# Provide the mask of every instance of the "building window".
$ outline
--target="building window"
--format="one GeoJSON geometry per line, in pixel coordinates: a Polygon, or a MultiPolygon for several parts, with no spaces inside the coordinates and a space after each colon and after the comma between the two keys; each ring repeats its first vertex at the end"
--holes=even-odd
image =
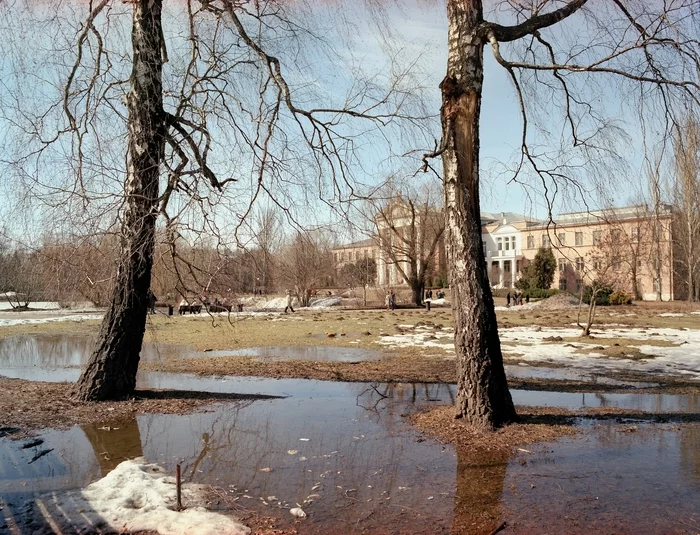
{"type": "Polygon", "coordinates": [[[601,263],[600,259],[595,259],[593,262],[593,263],[594,270],[598,270],[597,271],[601,269],[601,263]]]}
{"type": "Polygon", "coordinates": [[[516,260],[516,272],[519,273],[521,272],[521,260],[516,260]]]}
{"type": "Polygon", "coordinates": [[[565,271],[566,267],[566,260],[564,259],[559,259],[558,263],[559,267],[559,272],[562,273],[565,271]]]}
{"type": "Polygon", "coordinates": [[[640,268],[642,267],[642,260],[638,259],[637,262],[637,267],[640,268]]]}
{"type": "Polygon", "coordinates": [[[611,232],[611,239],[612,243],[619,243],[621,240],[621,230],[619,229],[612,229],[611,232]]]}
{"type": "Polygon", "coordinates": [[[557,236],[558,244],[561,245],[565,245],[566,243],[566,234],[564,233],[558,233],[557,236]]]}
{"type": "Polygon", "coordinates": [[[497,247],[498,251],[501,251],[503,249],[502,238],[497,238],[497,247]]]}
{"type": "Polygon", "coordinates": [[[631,228],[631,241],[634,242],[638,242],[639,238],[639,226],[635,226],[631,228]]]}
{"type": "Polygon", "coordinates": [[[582,257],[578,257],[576,260],[576,270],[580,272],[584,270],[585,264],[584,265],[584,260],[582,257]]]}
{"type": "Polygon", "coordinates": [[[543,248],[547,248],[551,247],[551,243],[548,235],[542,235],[542,246],[543,248]]]}
{"type": "Polygon", "coordinates": [[[583,244],[583,233],[581,232],[575,232],[575,245],[578,246],[582,246],[583,244]]]}
{"type": "Polygon", "coordinates": [[[535,245],[535,241],[534,236],[530,235],[528,236],[527,237],[527,248],[530,249],[534,249],[535,245]]]}
{"type": "Polygon", "coordinates": [[[593,231],[592,235],[592,239],[593,245],[599,245],[601,241],[602,233],[599,229],[598,231],[593,231]]]}
{"type": "Polygon", "coordinates": [[[560,278],[559,283],[559,289],[562,290],[566,290],[567,288],[567,282],[566,278],[560,278]]]}
{"type": "Polygon", "coordinates": [[[335,263],[338,263],[338,260],[339,256],[337,252],[335,252],[334,255],[334,259],[335,263]]]}
{"type": "Polygon", "coordinates": [[[580,293],[582,289],[583,284],[581,279],[577,279],[576,282],[576,293],[580,293]]]}
{"type": "Polygon", "coordinates": [[[487,255],[487,247],[486,243],[482,240],[482,245],[484,257],[488,256],[487,255]]]}

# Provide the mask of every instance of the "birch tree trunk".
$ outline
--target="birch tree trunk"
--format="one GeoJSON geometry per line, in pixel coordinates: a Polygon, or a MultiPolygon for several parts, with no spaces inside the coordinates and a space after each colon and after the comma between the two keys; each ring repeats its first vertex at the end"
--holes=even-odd
{"type": "Polygon", "coordinates": [[[475,32],[483,17],[481,0],[448,0],[448,57],[447,74],[441,85],[442,95],[441,119],[442,123],[445,208],[447,237],[446,242],[455,329],[455,344],[458,380],[456,405],[457,417],[464,417],[472,424],[488,428],[494,428],[517,419],[505,375],[494,307],[481,240],[481,223],[479,197],[479,121],[483,82],[483,39],[475,32]]]}
{"type": "Polygon", "coordinates": [[[162,45],[161,16],[162,0],[134,0],[133,5],[133,25],[132,30],[133,64],[128,99],[128,154],[121,250],[115,287],[108,310],[104,318],[94,352],[74,389],[74,395],[78,400],[91,401],[124,399],[132,395],[136,385],[136,378],[146,321],[147,305],[147,294],[150,284],[153,258],[159,171],[164,147],[165,119],[162,100],[162,45]]]}

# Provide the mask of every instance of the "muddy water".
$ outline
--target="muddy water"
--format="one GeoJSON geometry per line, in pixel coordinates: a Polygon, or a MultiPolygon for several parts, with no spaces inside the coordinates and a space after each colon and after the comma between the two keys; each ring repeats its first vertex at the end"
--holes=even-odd
{"type": "MultiPolygon", "coordinates": [[[[53,370],[57,372],[66,368],[78,368],[86,364],[94,346],[95,339],[91,337],[63,335],[20,335],[0,339],[0,368],[6,369],[23,370],[26,374],[28,369],[42,370],[42,377],[35,380],[48,380],[46,370],[53,370]]],[[[359,362],[379,359],[380,352],[356,348],[334,347],[262,347],[233,350],[198,351],[190,347],[172,344],[157,344],[145,342],[142,347],[141,356],[142,362],[160,362],[166,359],[181,359],[205,357],[246,356],[254,357],[262,361],[299,360],[349,362],[359,362]]],[[[74,373],[67,372],[59,380],[75,380],[74,373]]]]}
{"type": "Polygon", "coordinates": [[[446,387],[435,385],[406,385],[402,386],[322,383],[300,384],[293,388],[282,388],[295,395],[285,400],[220,404],[213,412],[184,415],[147,415],[124,421],[106,422],[62,432],[42,433],[45,443],[23,451],[18,443],[0,440],[0,495],[14,514],[21,516],[21,502],[31,494],[82,485],[109,472],[121,460],[141,455],[172,470],[181,461],[185,480],[215,484],[228,490],[246,508],[279,515],[286,521],[292,519],[287,509],[298,503],[309,513],[308,524],[328,533],[351,533],[360,519],[371,516],[361,525],[384,525],[388,514],[404,529],[411,531],[413,520],[431,519],[424,527],[435,525],[446,532],[451,517],[450,490],[455,478],[455,453],[430,442],[417,442],[418,437],[400,415],[428,399],[450,400],[446,387]],[[27,463],[40,449],[54,449],[31,465],[27,463]],[[303,504],[312,495],[312,503],[303,504]]]}
{"type": "MultiPolygon", "coordinates": [[[[51,507],[49,491],[82,486],[106,474],[124,459],[142,456],[173,471],[176,463],[182,463],[184,479],[221,486],[246,509],[279,517],[282,524],[293,521],[287,509],[300,503],[309,516],[299,527],[301,533],[488,533],[503,520],[508,520],[510,533],[683,533],[682,529],[697,530],[697,505],[700,501],[700,426],[696,424],[670,425],[590,424],[586,435],[534,447],[511,458],[480,460],[459,456],[450,448],[422,439],[401,416],[425,404],[452,402],[453,392],[444,385],[378,385],[304,381],[253,380],[251,390],[288,394],[289,398],[220,404],[211,412],[183,415],[148,415],[40,434],[45,443],[23,450],[20,442],[0,439],[0,497],[5,505],[0,515],[22,521],[22,504],[40,494],[44,506],[51,507]],[[53,450],[29,465],[38,452],[53,450]]],[[[233,380],[217,380],[208,384],[216,390],[239,390],[243,384],[233,380]]],[[[700,399],[688,399],[687,412],[700,413],[700,399]]]]}
{"type": "MultiPolygon", "coordinates": [[[[446,385],[389,385],[306,380],[227,377],[213,378],[179,374],[152,373],[139,375],[139,387],[283,395],[287,398],[220,404],[211,412],[181,415],[144,415],[130,419],[39,434],[44,443],[24,449],[22,443],[0,438],[0,533],[13,525],[24,526],[24,503],[41,495],[42,505],[51,508],[51,491],[81,487],[111,471],[122,460],[142,456],[171,470],[181,462],[185,480],[218,485],[246,509],[280,517],[281,523],[292,523],[288,508],[300,503],[309,516],[299,527],[300,533],[489,533],[505,519],[509,524],[507,533],[679,533],[699,531],[697,505],[700,501],[700,424],[638,424],[606,422],[588,426],[586,435],[534,447],[511,458],[472,459],[457,455],[453,449],[419,436],[401,416],[427,404],[454,402],[454,388],[446,385]]],[[[610,406],[667,413],[683,413],[700,421],[700,396],[629,394],[589,394],[513,391],[515,403],[572,408],[610,406]]],[[[14,370],[59,381],[62,373],[77,372],[84,354],[80,344],[64,342],[59,352],[28,342],[26,350],[1,353],[0,375],[14,370]]]]}

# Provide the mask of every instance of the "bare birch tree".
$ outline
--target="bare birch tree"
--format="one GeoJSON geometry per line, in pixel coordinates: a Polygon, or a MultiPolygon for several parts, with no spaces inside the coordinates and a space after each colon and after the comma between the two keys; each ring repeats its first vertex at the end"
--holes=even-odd
{"type": "Polygon", "coordinates": [[[442,141],[435,152],[426,155],[426,168],[430,157],[442,156],[446,214],[447,250],[449,259],[458,372],[457,416],[489,429],[517,419],[505,376],[494,308],[481,243],[479,184],[479,131],[484,72],[483,49],[489,44],[495,59],[508,72],[520,105],[522,129],[521,157],[515,178],[530,172],[541,180],[546,193],[565,186],[578,187],[571,169],[591,165],[608,149],[601,137],[613,131],[600,96],[594,93],[597,78],[613,79],[636,93],[643,114],[658,112],[662,126],[669,132],[677,125],[678,109],[698,106],[700,49],[697,38],[698,6],[695,0],[659,4],[630,0],[611,0],[604,2],[573,1],[501,1],[493,8],[497,17],[508,18],[508,25],[485,19],[482,1],[447,0],[448,36],[448,71],[442,83],[442,141]],[[531,149],[533,118],[545,109],[550,133],[555,120],[560,120],[556,133],[579,155],[558,160],[531,149]]]}

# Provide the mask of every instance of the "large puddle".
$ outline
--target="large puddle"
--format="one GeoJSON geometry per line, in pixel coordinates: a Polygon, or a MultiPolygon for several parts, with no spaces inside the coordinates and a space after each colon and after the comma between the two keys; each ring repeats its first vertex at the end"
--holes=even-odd
{"type": "MultiPolygon", "coordinates": [[[[59,370],[72,367],[78,368],[86,364],[94,347],[95,339],[91,337],[64,335],[20,335],[0,339],[0,367],[9,369],[32,368],[45,370],[44,377],[49,370],[59,370]]],[[[200,351],[183,345],[144,342],[140,356],[142,362],[160,362],[166,359],[176,359],[249,356],[262,361],[297,360],[347,362],[359,362],[377,359],[381,356],[380,352],[357,348],[317,346],[263,347],[230,350],[200,351]]]]}
{"type": "MultiPolygon", "coordinates": [[[[301,503],[309,516],[300,527],[300,533],[489,533],[503,518],[509,522],[509,532],[522,533],[678,533],[697,520],[697,505],[700,501],[700,429],[698,425],[640,424],[634,426],[605,423],[592,425],[585,437],[574,437],[484,464],[459,456],[450,448],[420,438],[401,416],[427,403],[451,402],[454,392],[445,385],[409,384],[397,385],[288,380],[229,379],[206,382],[215,391],[247,390],[287,394],[290,398],[226,403],[209,412],[183,415],[148,415],[40,434],[44,444],[24,449],[21,442],[0,439],[0,496],[4,503],[3,514],[21,526],[24,502],[42,494],[42,506],[51,510],[51,491],[83,486],[111,471],[120,461],[140,455],[173,471],[176,464],[181,462],[185,480],[213,484],[223,488],[244,507],[291,523],[288,508],[301,503]],[[31,463],[38,452],[52,450],[31,463]]],[[[623,402],[622,398],[579,398],[565,404],[623,402]]],[[[544,393],[514,393],[519,403],[531,395],[555,401],[544,393]]],[[[176,386],[178,379],[160,375],[158,386],[176,386]]],[[[699,413],[700,399],[688,399],[686,410],[699,413]]],[[[661,397],[657,407],[666,407],[661,397]]]]}
{"type": "MultiPolygon", "coordinates": [[[[458,456],[452,448],[421,438],[403,416],[427,404],[454,402],[455,387],[443,384],[378,384],[235,377],[203,377],[185,374],[141,373],[138,387],[279,395],[286,399],[227,402],[208,412],[180,415],[145,415],[59,431],[41,432],[43,443],[24,449],[25,441],[0,440],[0,533],[14,526],[18,533],[33,533],[37,525],[24,525],[26,501],[34,503],[40,494],[42,507],[52,510],[51,492],[85,485],[111,471],[120,461],[141,456],[172,471],[181,462],[185,480],[220,486],[244,508],[292,522],[288,509],[300,503],[309,516],[298,528],[301,534],[390,533],[489,533],[504,520],[508,520],[508,533],[683,533],[700,531],[697,509],[700,494],[700,395],[600,394],[512,391],[515,404],[570,408],[615,407],[668,414],[683,413],[695,424],[660,424],[604,422],[577,424],[587,427],[587,434],[519,452],[516,456],[483,462],[458,456]]],[[[75,380],[84,357],[84,345],[64,338],[59,344],[29,336],[24,351],[20,343],[0,349],[0,375],[38,380],[75,380]]],[[[145,359],[163,357],[158,350],[145,359]]]]}

